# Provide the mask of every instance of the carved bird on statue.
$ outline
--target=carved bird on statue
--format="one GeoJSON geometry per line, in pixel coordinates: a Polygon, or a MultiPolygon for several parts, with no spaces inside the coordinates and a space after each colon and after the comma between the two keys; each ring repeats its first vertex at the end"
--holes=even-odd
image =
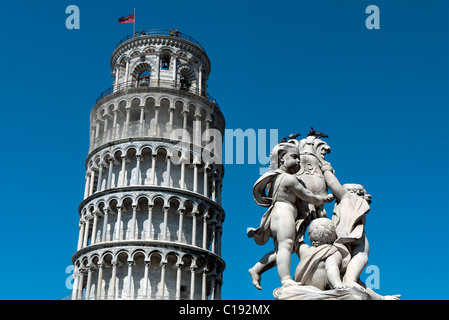
{"type": "Polygon", "coordinates": [[[321,132],[314,130],[312,126],[311,129],[308,134],[308,136],[314,136],[320,139],[323,138],[328,138],[328,135],[325,134],[321,132]]]}
{"type": "Polygon", "coordinates": [[[291,134],[286,137],[282,138],[280,142],[280,143],[287,142],[287,139],[294,139],[299,136],[301,135],[298,133],[296,134],[291,134]]]}

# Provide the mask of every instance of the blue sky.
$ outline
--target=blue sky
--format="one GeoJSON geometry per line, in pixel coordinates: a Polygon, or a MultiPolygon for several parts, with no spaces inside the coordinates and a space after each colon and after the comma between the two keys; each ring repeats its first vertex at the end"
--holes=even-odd
{"type": "MultiPolygon", "coordinates": [[[[68,267],[76,250],[79,217],[77,210],[84,193],[85,159],[88,153],[89,133],[89,114],[99,93],[111,86],[110,57],[118,41],[132,32],[132,24],[117,24],[118,18],[137,10],[136,29],[165,29],[176,28],[198,40],[206,50],[212,64],[208,91],[220,104],[228,129],[278,129],[279,137],[298,132],[304,137],[312,126],[328,134],[332,153],[327,156],[342,183],[361,183],[373,197],[366,228],[370,246],[370,264],[379,267],[379,294],[401,293],[404,299],[449,299],[449,247],[448,173],[449,39],[449,7],[447,1],[318,1],[94,1],[74,0],[70,1],[27,1],[2,3],[1,94],[2,122],[2,218],[0,274],[4,275],[0,285],[0,299],[60,299],[71,293],[65,286],[68,267]],[[80,8],[80,30],[67,30],[65,8],[73,3],[80,8]],[[365,8],[372,3],[380,8],[380,30],[367,30],[365,8]]],[[[263,164],[248,164],[246,159],[244,164],[226,164],[222,195],[226,218],[223,228],[222,256],[226,263],[222,299],[272,299],[272,290],[280,285],[276,270],[272,269],[262,277],[263,291],[254,289],[247,271],[272,245],[259,246],[245,236],[247,226],[257,226],[265,209],[256,205],[252,197],[252,187],[263,164]]]]}

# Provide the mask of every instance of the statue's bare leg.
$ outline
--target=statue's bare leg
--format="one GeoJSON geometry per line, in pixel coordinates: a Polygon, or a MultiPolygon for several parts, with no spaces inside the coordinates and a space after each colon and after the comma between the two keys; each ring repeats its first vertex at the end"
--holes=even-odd
{"type": "Polygon", "coordinates": [[[368,263],[369,247],[368,241],[365,234],[363,234],[362,238],[355,242],[351,252],[352,256],[351,260],[348,264],[343,280],[345,284],[353,285],[357,286],[359,284],[357,282],[363,270],[368,263]]]}
{"type": "Polygon", "coordinates": [[[261,290],[262,288],[260,284],[261,278],[262,273],[272,268],[276,265],[276,254],[274,251],[270,251],[261,258],[259,262],[258,262],[250,269],[248,271],[252,279],[253,283],[253,284],[257,289],[261,290]]]}
{"type": "Polygon", "coordinates": [[[293,246],[296,233],[295,225],[296,211],[292,212],[291,210],[280,210],[272,213],[271,229],[273,236],[277,239],[276,256],[276,263],[280,280],[283,286],[288,285],[297,284],[292,279],[290,274],[291,256],[293,246]]]}

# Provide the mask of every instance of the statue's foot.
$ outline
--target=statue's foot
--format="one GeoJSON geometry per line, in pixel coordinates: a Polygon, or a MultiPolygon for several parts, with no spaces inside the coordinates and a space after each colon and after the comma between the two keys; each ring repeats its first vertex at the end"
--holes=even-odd
{"type": "Polygon", "coordinates": [[[398,294],[396,295],[388,295],[383,297],[383,300],[400,300],[401,296],[402,295],[398,294]]]}
{"type": "Polygon", "coordinates": [[[287,279],[287,280],[282,281],[282,287],[295,286],[299,285],[301,284],[291,279],[287,279]]]}
{"type": "Polygon", "coordinates": [[[345,285],[348,287],[354,287],[363,291],[365,291],[365,288],[363,286],[358,283],[354,281],[350,281],[352,282],[344,282],[344,286],[345,285]]]}
{"type": "Polygon", "coordinates": [[[253,284],[258,290],[262,290],[262,288],[260,284],[261,278],[260,274],[253,270],[253,268],[252,268],[248,270],[248,271],[252,279],[253,284]]]}

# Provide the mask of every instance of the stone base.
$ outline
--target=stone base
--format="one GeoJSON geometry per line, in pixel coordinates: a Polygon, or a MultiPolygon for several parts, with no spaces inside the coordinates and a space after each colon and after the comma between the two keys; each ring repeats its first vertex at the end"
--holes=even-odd
{"type": "Polygon", "coordinates": [[[349,287],[345,289],[321,290],[312,286],[293,285],[285,287],[277,288],[273,291],[273,295],[276,300],[373,300],[366,291],[359,288],[353,287],[349,287]]]}

